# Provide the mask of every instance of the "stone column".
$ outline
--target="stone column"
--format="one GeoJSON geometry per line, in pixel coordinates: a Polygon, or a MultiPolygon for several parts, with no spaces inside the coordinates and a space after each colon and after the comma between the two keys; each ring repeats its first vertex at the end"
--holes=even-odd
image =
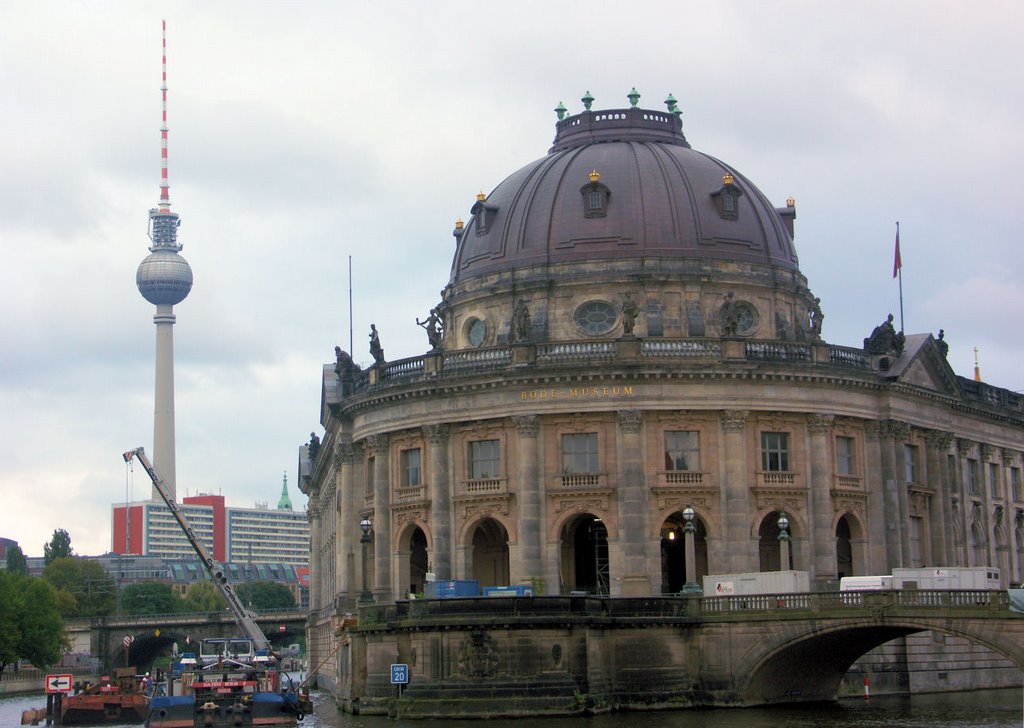
{"type": "Polygon", "coordinates": [[[316,611],[321,607],[320,600],[320,582],[323,565],[320,560],[320,546],[321,522],[317,512],[317,494],[311,494],[307,511],[307,516],[310,527],[310,590],[309,598],[311,611],[316,611]]]}
{"type": "MultiPolygon", "coordinates": [[[[891,420],[889,424],[893,438],[892,447],[894,462],[894,470],[897,487],[896,492],[898,508],[898,521],[897,534],[899,538],[901,566],[910,568],[913,564],[911,556],[910,513],[909,485],[906,476],[904,446],[910,439],[911,430],[909,424],[891,420]]],[[[917,467],[919,472],[922,465],[919,461],[917,467]]]]}
{"type": "Polygon", "coordinates": [[[759,562],[752,550],[749,498],[751,484],[747,472],[746,423],[749,412],[745,410],[726,410],[721,413],[724,446],[723,450],[724,476],[721,488],[724,512],[722,542],[724,546],[726,573],[741,573],[759,570],[759,562]]]}
{"type": "Polygon", "coordinates": [[[895,458],[895,444],[902,430],[901,423],[886,420],[882,425],[880,446],[882,469],[882,486],[885,522],[886,564],[885,573],[891,573],[893,568],[900,568],[904,563],[902,555],[902,539],[899,498],[899,490],[903,480],[896,474],[900,461],[895,458]]]}
{"type": "Polygon", "coordinates": [[[865,423],[865,460],[864,485],[867,496],[867,523],[863,524],[868,544],[868,563],[864,565],[867,574],[888,573],[887,554],[888,550],[886,522],[886,512],[884,499],[885,483],[883,476],[881,447],[884,427],[880,421],[870,420],[865,423]]]}
{"type": "MultiPolygon", "coordinates": [[[[540,421],[535,414],[512,417],[517,435],[516,466],[517,476],[515,491],[519,505],[518,534],[520,566],[510,565],[512,571],[520,573],[520,580],[543,579],[542,545],[544,541],[542,491],[539,473],[538,440],[540,421]]],[[[557,588],[557,584],[545,586],[557,588]]]]}
{"type": "Polygon", "coordinates": [[[358,587],[352,567],[354,560],[354,542],[358,543],[358,537],[352,538],[359,533],[358,523],[359,519],[354,496],[353,475],[355,452],[351,443],[341,442],[336,445],[334,453],[334,462],[337,475],[338,501],[337,530],[337,578],[339,595],[343,604],[350,605],[354,603],[354,596],[358,587]]]}
{"type": "Polygon", "coordinates": [[[826,414],[809,414],[807,422],[809,449],[809,476],[808,491],[810,499],[811,529],[811,566],[812,580],[821,586],[838,579],[835,534],[832,529],[833,514],[831,492],[833,471],[832,462],[832,437],[834,416],[826,414]]]}
{"type": "Polygon", "coordinates": [[[927,482],[933,492],[929,505],[929,516],[932,551],[928,565],[952,565],[952,535],[949,531],[951,522],[951,506],[947,455],[953,439],[952,433],[938,430],[929,430],[925,437],[927,453],[927,482]]]}
{"type": "Polygon", "coordinates": [[[616,579],[613,572],[610,587],[612,595],[636,596],[652,594],[651,581],[646,568],[646,545],[649,540],[647,524],[648,501],[644,478],[641,435],[643,420],[642,412],[635,410],[620,410],[617,417],[618,431],[616,490],[619,515],[617,532],[620,555],[621,579],[616,579]]]}
{"type": "Polygon", "coordinates": [[[423,430],[428,446],[430,506],[430,519],[432,536],[431,559],[428,570],[432,571],[438,580],[451,580],[451,527],[452,519],[448,459],[449,430],[447,425],[434,424],[425,426],[423,430]]]}
{"type": "Polygon", "coordinates": [[[392,556],[390,498],[389,463],[390,451],[388,434],[379,434],[368,437],[367,443],[373,452],[374,460],[373,485],[374,501],[373,530],[374,560],[374,580],[372,590],[377,603],[393,601],[393,594],[391,579],[391,562],[392,556]]]}

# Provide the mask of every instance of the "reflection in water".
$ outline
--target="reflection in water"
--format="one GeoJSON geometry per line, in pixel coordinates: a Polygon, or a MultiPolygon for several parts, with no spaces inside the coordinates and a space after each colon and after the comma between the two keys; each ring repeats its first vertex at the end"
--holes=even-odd
{"type": "MultiPolygon", "coordinates": [[[[638,712],[610,714],[590,717],[517,720],[488,720],[487,728],[764,728],[768,726],[775,728],[876,728],[897,726],[903,728],[1016,728],[1022,725],[1022,694],[1020,689],[1011,689],[898,697],[875,697],[870,700],[852,699],[826,705],[737,710],[699,710],[647,713],[638,712]]],[[[391,720],[375,716],[353,716],[337,711],[329,695],[314,695],[316,710],[300,724],[304,728],[439,728],[468,728],[473,722],[391,720]]],[[[18,726],[23,709],[45,706],[45,696],[39,694],[0,698],[0,726],[18,726]]]]}

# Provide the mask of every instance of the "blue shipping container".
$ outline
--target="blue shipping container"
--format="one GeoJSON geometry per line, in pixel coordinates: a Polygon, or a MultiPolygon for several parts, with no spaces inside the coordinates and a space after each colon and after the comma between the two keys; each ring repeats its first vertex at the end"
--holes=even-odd
{"type": "Polygon", "coordinates": [[[508,586],[488,586],[483,588],[483,596],[488,597],[529,596],[533,596],[532,587],[527,585],[510,585],[508,586]]]}
{"type": "Polygon", "coordinates": [[[425,598],[447,598],[476,597],[480,595],[480,589],[478,580],[449,580],[445,581],[426,582],[425,598]]]}

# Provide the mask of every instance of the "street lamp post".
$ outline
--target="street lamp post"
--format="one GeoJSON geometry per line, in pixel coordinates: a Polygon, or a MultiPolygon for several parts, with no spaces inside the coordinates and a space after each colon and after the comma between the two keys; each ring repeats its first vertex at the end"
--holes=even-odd
{"type": "Polygon", "coordinates": [[[370,531],[372,527],[372,522],[368,517],[364,517],[359,523],[362,533],[360,540],[362,552],[362,590],[358,600],[360,604],[369,604],[374,602],[373,595],[369,588],[368,581],[368,564],[367,560],[368,550],[368,546],[371,542],[370,531]]]}
{"type": "Polygon", "coordinates": [[[789,570],[790,562],[790,535],[788,531],[789,523],[788,519],[784,511],[780,511],[779,518],[777,524],[779,531],[778,537],[780,550],[780,571],[789,570]]]}
{"type": "Polygon", "coordinates": [[[682,590],[683,594],[700,594],[702,590],[696,579],[695,536],[695,527],[693,521],[696,514],[689,503],[681,513],[685,522],[684,529],[684,547],[686,578],[686,582],[682,590]]]}

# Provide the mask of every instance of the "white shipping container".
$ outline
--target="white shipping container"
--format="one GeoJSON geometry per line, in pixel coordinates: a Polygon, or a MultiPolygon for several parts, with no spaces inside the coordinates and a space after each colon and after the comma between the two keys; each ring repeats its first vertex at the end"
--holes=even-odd
{"type": "Polygon", "coordinates": [[[899,589],[970,590],[1000,590],[1000,573],[998,567],[943,567],[941,568],[907,568],[893,569],[893,588],[899,589]]]}
{"type": "Polygon", "coordinates": [[[840,591],[870,591],[891,590],[893,587],[893,577],[889,575],[876,575],[872,576],[856,576],[842,577],[840,580],[840,591]]]}
{"type": "Polygon", "coordinates": [[[756,595],[767,594],[810,593],[809,573],[805,571],[777,571],[775,572],[763,572],[732,574],[704,575],[703,580],[704,596],[756,595]]]}

